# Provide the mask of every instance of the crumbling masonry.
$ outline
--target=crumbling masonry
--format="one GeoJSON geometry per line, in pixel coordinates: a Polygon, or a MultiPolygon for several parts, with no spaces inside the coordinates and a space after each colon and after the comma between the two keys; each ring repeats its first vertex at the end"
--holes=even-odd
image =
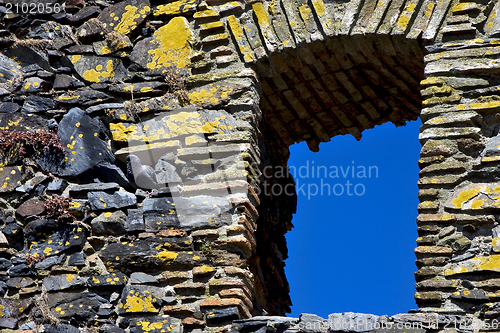
{"type": "Polygon", "coordinates": [[[1,222],[0,247],[0,327],[5,332],[163,332],[273,332],[382,331],[380,323],[422,324],[398,332],[436,332],[443,329],[473,330],[499,331],[493,321],[500,316],[500,24],[500,1],[491,0],[207,0],[68,0],[55,6],[22,7],[23,2],[3,0],[0,9],[0,190],[1,222]],[[291,176],[277,176],[272,169],[286,166],[290,145],[304,140],[313,151],[336,135],[352,135],[359,140],[364,130],[389,121],[399,126],[418,117],[422,118],[418,219],[416,298],[419,310],[391,317],[347,313],[330,315],[329,322],[310,314],[297,319],[281,317],[290,311],[289,288],[283,269],[287,251],[284,235],[290,228],[295,206],[294,195],[265,195],[262,188],[294,184],[291,176]],[[126,157],[131,154],[155,169],[157,186],[141,186],[136,172],[126,172],[126,157]],[[326,325],[360,319],[364,327],[326,325]]]}

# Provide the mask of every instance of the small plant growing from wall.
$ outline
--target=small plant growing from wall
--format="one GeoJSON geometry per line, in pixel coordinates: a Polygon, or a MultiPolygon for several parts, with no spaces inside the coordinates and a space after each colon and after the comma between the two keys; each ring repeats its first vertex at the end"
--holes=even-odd
{"type": "Polygon", "coordinates": [[[69,204],[71,201],[71,199],[62,197],[57,195],[52,196],[44,196],[44,199],[46,202],[44,206],[46,210],[48,218],[54,218],[58,222],[73,222],[75,219],[75,217],[69,213],[69,204]]]}
{"type": "Polygon", "coordinates": [[[213,256],[213,254],[212,245],[210,241],[206,240],[204,241],[203,241],[200,247],[200,252],[209,258],[213,256]]]}
{"type": "Polygon", "coordinates": [[[52,150],[63,155],[65,150],[57,134],[43,130],[29,131],[31,132],[14,130],[15,131],[0,131],[0,154],[6,161],[13,162],[23,158],[26,156],[32,156],[43,151],[47,151],[52,150]]]}
{"type": "Polygon", "coordinates": [[[169,92],[175,95],[178,99],[180,105],[184,106],[189,104],[189,98],[187,93],[186,82],[186,78],[178,75],[172,70],[172,71],[165,73],[164,79],[169,87],[169,92]]]}
{"type": "Polygon", "coordinates": [[[35,256],[29,253],[27,253],[26,256],[26,263],[31,267],[32,267],[37,263],[44,260],[46,258],[45,254],[44,256],[35,256]]]}

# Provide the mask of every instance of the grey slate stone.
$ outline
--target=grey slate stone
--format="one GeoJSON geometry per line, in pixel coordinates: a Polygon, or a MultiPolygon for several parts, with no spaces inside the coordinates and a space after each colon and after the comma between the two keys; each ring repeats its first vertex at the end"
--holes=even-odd
{"type": "Polygon", "coordinates": [[[148,274],[141,272],[135,272],[130,275],[130,283],[133,284],[157,284],[158,280],[154,277],[148,274]]]}
{"type": "Polygon", "coordinates": [[[374,325],[379,320],[379,316],[367,314],[348,312],[342,313],[336,313],[328,315],[328,325],[330,329],[334,331],[351,332],[367,332],[372,330],[375,328],[374,325]]]}
{"type": "Polygon", "coordinates": [[[123,235],[126,233],[125,224],[127,217],[122,211],[118,211],[111,213],[103,213],[94,219],[91,224],[92,226],[92,230],[94,235],[123,235]]]}
{"type": "Polygon", "coordinates": [[[65,256],[63,253],[62,255],[49,257],[35,264],[35,268],[38,270],[46,270],[55,265],[58,265],[64,262],[65,256]]]}
{"type": "Polygon", "coordinates": [[[66,162],[48,153],[42,153],[36,161],[43,171],[52,173],[60,176],[77,176],[89,170],[100,163],[105,161],[110,162],[114,161],[114,157],[105,142],[99,136],[101,125],[100,120],[91,118],[82,110],[78,108],[72,108],[61,120],[58,127],[58,134],[61,140],[62,145],[66,147],[71,147],[65,151],[66,162]]]}
{"type": "Polygon", "coordinates": [[[0,103],[0,112],[5,113],[12,113],[18,111],[21,107],[19,104],[11,102],[2,102],[4,103],[0,103]]]}
{"type": "Polygon", "coordinates": [[[43,285],[47,291],[54,291],[67,290],[73,288],[84,287],[86,283],[86,279],[78,277],[73,274],[65,274],[61,275],[44,277],[43,281],[43,285]]]}
{"type": "Polygon", "coordinates": [[[113,183],[91,183],[79,185],[78,184],[72,185],[69,191],[70,196],[77,196],[85,194],[89,192],[100,191],[114,191],[112,192],[119,190],[120,186],[116,183],[111,182],[113,183]]]}
{"type": "Polygon", "coordinates": [[[123,171],[117,166],[108,162],[104,162],[94,167],[95,173],[100,180],[104,182],[114,182],[118,184],[122,187],[128,189],[132,187],[123,171]]]}
{"type": "Polygon", "coordinates": [[[136,205],[137,201],[135,195],[128,192],[118,191],[112,194],[104,192],[90,192],[87,194],[90,205],[93,210],[115,209],[119,209],[136,205]]]}
{"type": "Polygon", "coordinates": [[[125,228],[127,232],[138,231],[144,231],[145,229],[145,225],[143,216],[142,209],[128,209],[127,212],[128,217],[125,223],[125,228]]]}
{"type": "Polygon", "coordinates": [[[181,178],[178,174],[175,167],[169,163],[161,159],[157,162],[157,163],[155,167],[157,183],[162,185],[174,183],[182,183],[182,179],[181,178]]]}
{"type": "Polygon", "coordinates": [[[322,318],[316,315],[304,313],[300,315],[299,320],[300,320],[299,325],[300,331],[307,333],[321,332],[326,331],[327,326],[327,322],[322,318]]]}
{"type": "Polygon", "coordinates": [[[67,185],[67,181],[63,179],[59,178],[55,178],[48,184],[46,190],[48,191],[57,192],[61,192],[65,189],[67,185]]]}
{"type": "Polygon", "coordinates": [[[35,113],[44,112],[48,110],[54,109],[54,103],[52,99],[50,98],[46,98],[34,95],[32,95],[27,97],[23,105],[22,110],[23,111],[27,113],[35,113]]]}
{"type": "Polygon", "coordinates": [[[85,264],[84,254],[81,252],[77,252],[70,256],[68,263],[68,266],[84,266],[85,264]]]}

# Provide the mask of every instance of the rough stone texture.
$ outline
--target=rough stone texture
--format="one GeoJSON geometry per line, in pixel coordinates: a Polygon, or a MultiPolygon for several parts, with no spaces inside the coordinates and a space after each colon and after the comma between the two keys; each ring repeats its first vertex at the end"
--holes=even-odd
{"type": "Polygon", "coordinates": [[[0,329],[31,332],[243,332],[440,332],[450,321],[473,323],[471,330],[496,331],[487,322],[500,316],[499,293],[500,242],[498,226],[500,200],[499,78],[500,8],[497,1],[405,0],[379,1],[244,1],[66,0],[62,12],[30,15],[6,14],[5,4],[0,4],[0,185],[2,204],[0,224],[0,329]],[[296,205],[296,193],[269,196],[265,190],[273,186],[295,187],[291,175],[277,175],[274,171],[287,165],[288,145],[305,140],[313,152],[334,136],[349,134],[359,140],[364,130],[389,121],[399,126],[420,116],[422,120],[419,190],[416,289],[417,312],[389,317],[347,312],[330,315],[327,320],[309,313],[296,318],[278,317],[290,312],[289,287],[283,270],[287,252],[284,234],[291,229],[296,205]],[[126,163],[128,155],[137,156],[142,170],[147,170],[150,184],[142,184],[126,163]],[[3,139],[15,133],[18,146],[5,144],[3,139]]]}

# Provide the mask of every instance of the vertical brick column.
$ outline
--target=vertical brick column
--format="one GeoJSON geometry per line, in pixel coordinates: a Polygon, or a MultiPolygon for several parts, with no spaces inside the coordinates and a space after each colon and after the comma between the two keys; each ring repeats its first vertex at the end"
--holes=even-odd
{"type": "Polygon", "coordinates": [[[426,47],[428,53],[425,57],[425,73],[427,78],[422,83],[423,109],[421,115],[423,124],[419,138],[422,144],[420,165],[419,196],[417,227],[419,235],[416,251],[418,270],[415,274],[417,291],[415,298],[421,311],[463,314],[478,313],[481,318],[491,319],[499,297],[497,275],[500,270],[498,250],[498,212],[500,201],[498,182],[499,140],[499,119],[500,105],[498,69],[499,39],[493,38],[499,32],[491,30],[497,23],[493,7],[499,5],[492,2],[488,4],[471,2],[452,5],[440,31],[439,42],[426,47]],[[478,12],[484,20],[482,24],[478,24],[478,12]]]}

